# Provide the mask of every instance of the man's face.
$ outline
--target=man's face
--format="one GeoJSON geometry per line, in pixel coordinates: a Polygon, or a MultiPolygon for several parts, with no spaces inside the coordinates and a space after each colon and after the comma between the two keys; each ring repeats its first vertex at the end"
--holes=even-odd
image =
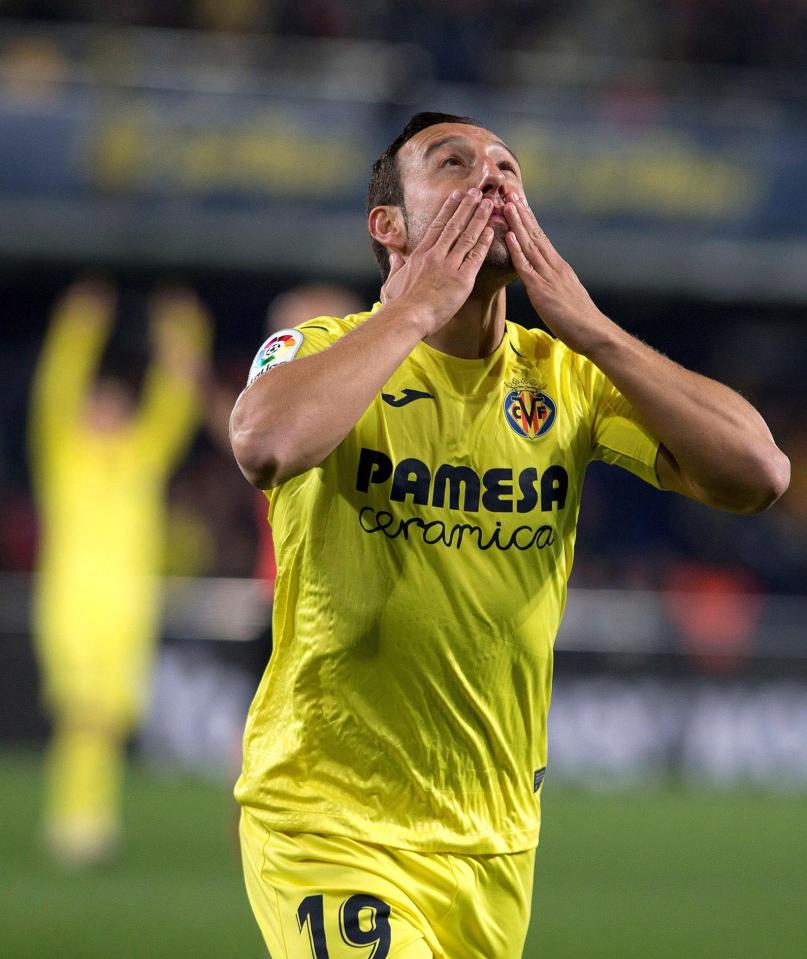
{"type": "Polygon", "coordinates": [[[86,422],[93,431],[100,434],[114,434],[129,426],[135,411],[135,399],[131,388],[121,380],[110,376],[101,376],[94,384],[85,403],[83,412],[86,422]]]}
{"type": "Polygon", "coordinates": [[[397,157],[401,173],[404,196],[404,212],[408,233],[408,253],[413,250],[452,191],[477,188],[494,203],[489,223],[496,233],[484,266],[498,272],[515,273],[504,237],[509,228],[503,214],[504,203],[513,192],[523,193],[520,168],[515,156],[501,140],[484,128],[464,124],[442,123],[426,128],[404,144],[397,157]]]}

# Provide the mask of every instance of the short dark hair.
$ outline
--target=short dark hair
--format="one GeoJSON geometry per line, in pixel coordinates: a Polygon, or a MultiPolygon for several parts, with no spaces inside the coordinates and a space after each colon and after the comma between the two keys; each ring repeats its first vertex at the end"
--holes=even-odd
{"type": "MultiPolygon", "coordinates": [[[[444,123],[456,123],[479,126],[476,120],[469,117],[436,112],[419,112],[410,117],[401,132],[377,159],[373,165],[368,191],[367,212],[380,205],[390,205],[404,207],[404,196],[400,170],[397,160],[397,155],[402,146],[419,132],[433,125],[444,123]]],[[[372,247],[382,275],[382,280],[386,280],[390,267],[389,254],[385,247],[376,240],[371,238],[372,247]]]]}

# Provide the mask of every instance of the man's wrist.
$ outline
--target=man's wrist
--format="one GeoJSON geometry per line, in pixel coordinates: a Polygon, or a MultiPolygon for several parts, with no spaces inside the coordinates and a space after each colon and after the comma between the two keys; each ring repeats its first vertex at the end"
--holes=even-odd
{"type": "Polygon", "coordinates": [[[420,302],[411,302],[401,298],[385,304],[382,309],[385,314],[399,321],[406,327],[415,330],[418,334],[418,339],[422,339],[430,334],[441,325],[438,311],[427,304],[420,302]]]}
{"type": "Polygon", "coordinates": [[[599,367],[629,336],[624,330],[602,313],[599,310],[597,315],[586,335],[582,337],[579,345],[576,350],[599,367]]]}

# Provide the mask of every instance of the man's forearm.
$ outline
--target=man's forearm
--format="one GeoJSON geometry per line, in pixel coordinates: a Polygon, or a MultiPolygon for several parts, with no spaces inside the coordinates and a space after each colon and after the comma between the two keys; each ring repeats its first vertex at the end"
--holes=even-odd
{"type": "Polygon", "coordinates": [[[628,400],[646,425],[660,440],[669,455],[662,454],[658,465],[662,484],[713,506],[740,512],[756,512],[770,505],[786,490],[789,480],[789,461],[775,444],[766,423],[754,407],[729,387],[686,369],[646,345],[603,316],[600,334],[585,352],[628,400]]]}
{"type": "Polygon", "coordinates": [[[230,437],[235,457],[243,473],[253,484],[262,488],[272,487],[321,463],[351,430],[382,387],[423,336],[412,310],[399,302],[384,307],[357,328],[320,353],[287,363],[262,375],[240,395],[231,416],[230,437]]]}

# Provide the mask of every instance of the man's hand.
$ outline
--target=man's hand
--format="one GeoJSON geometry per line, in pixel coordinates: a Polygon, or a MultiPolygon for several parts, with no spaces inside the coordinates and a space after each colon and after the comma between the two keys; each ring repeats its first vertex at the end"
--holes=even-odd
{"type": "Polygon", "coordinates": [[[540,226],[524,198],[512,193],[503,210],[511,230],[505,237],[514,267],[523,283],[532,305],[550,330],[573,350],[588,355],[611,323],[598,309],[571,267],[557,252],[540,226]]]}
{"type": "Polygon", "coordinates": [[[211,327],[209,318],[200,300],[192,290],[180,287],[162,288],[151,294],[149,301],[150,332],[156,360],[169,374],[182,379],[198,379],[204,371],[211,337],[211,327]]]}
{"type": "Polygon", "coordinates": [[[58,309],[67,312],[82,324],[94,328],[106,330],[113,325],[117,294],[114,286],[100,277],[88,276],[78,280],[71,285],[59,303],[58,309]]]}
{"type": "Polygon", "coordinates": [[[423,337],[429,336],[445,325],[466,302],[493,240],[495,231],[487,225],[494,204],[488,199],[483,199],[480,191],[474,188],[464,193],[457,190],[450,195],[414,250],[406,259],[397,251],[390,251],[390,273],[381,291],[382,303],[411,304],[413,313],[417,318],[423,337]]]}

